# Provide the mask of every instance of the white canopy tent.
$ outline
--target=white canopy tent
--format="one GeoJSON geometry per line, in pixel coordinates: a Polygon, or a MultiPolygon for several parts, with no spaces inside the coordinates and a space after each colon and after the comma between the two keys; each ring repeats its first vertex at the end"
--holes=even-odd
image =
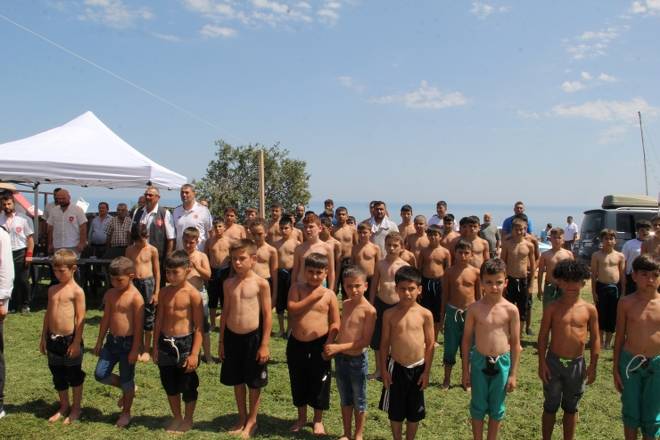
{"type": "MultiPolygon", "coordinates": [[[[138,151],[118,136],[97,118],[90,110],[82,115],[63,125],[29,137],[0,145],[0,180],[28,184],[35,190],[35,206],[37,206],[38,188],[40,184],[73,185],[112,188],[130,188],[143,187],[149,184],[164,189],[177,189],[187,182],[187,178],[156,163],[138,151]]],[[[35,217],[35,231],[39,229],[35,217]]]]}

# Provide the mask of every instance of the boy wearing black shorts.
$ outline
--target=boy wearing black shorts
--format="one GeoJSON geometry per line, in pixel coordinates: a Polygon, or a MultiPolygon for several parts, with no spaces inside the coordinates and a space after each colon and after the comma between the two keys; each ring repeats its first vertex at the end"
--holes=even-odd
{"type": "Polygon", "coordinates": [[[286,216],[280,220],[279,227],[281,238],[272,245],[277,249],[278,257],[277,292],[271,292],[274,297],[273,302],[275,306],[278,320],[279,328],[278,336],[284,337],[288,330],[288,326],[285,327],[284,316],[287,306],[288,293],[291,285],[291,279],[294,261],[295,250],[299,243],[294,233],[293,224],[290,218],[286,216]]]}

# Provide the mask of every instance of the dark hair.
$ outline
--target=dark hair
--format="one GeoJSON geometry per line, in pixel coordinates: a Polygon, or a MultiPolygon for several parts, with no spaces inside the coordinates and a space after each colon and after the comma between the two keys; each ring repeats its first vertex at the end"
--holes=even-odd
{"type": "Polygon", "coordinates": [[[235,208],[233,207],[228,207],[224,209],[224,213],[225,215],[229,213],[234,213],[236,215],[237,213],[235,208]]]}
{"type": "Polygon", "coordinates": [[[335,214],[336,216],[339,212],[344,211],[348,214],[348,211],[346,207],[342,206],[341,206],[337,208],[336,207],[335,214]]]}
{"type": "Polygon", "coordinates": [[[263,229],[266,229],[266,223],[264,219],[262,218],[257,218],[253,220],[252,220],[249,226],[250,229],[257,226],[261,226],[265,228],[263,229]]]}
{"type": "Polygon", "coordinates": [[[330,204],[334,205],[334,201],[331,199],[327,199],[324,201],[324,205],[326,204],[330,204]]]}
{"type": "Polygon", "coordinates": [[[553,277],[557,280],[572,282],[584,281],[590,278],[590,271],[588,266],[584,263],[573,260],[563,260],[556,265],[553,271],[553,277]]]}
{"type": "Polygon", "coordinates": [[[173,269],[182,268],[187,269],[190,265],[190,260],[188,255],[185,251],[181,250],[177,250],[172,253],[166,257],[164,267],[165,265],[165,269],[173,269]]]}
{"type": "Polygon", "coordinates": [[[195,227],[186,227],[183,232],[182,237],[182,239],[193,239],[198,240],[200,236],[200,234],[199,230],[195,227]]]}
{"type": "Polygon", "coordinates": [[[475,225],[479,226],[480,222],[479,218],[475,216],[467,216],[469,217],[464,217],[460,219],[459,226],[461,226],[461,227],[469,225],[475,225]]]}
{"type": "Polygon", "coordinates": [[[387,234],[385,238],[385,242],[392,241],[390,240],[395,240],[399,242],[399,243],[403,245],[403,238],[401,234],[397,231],[392,231],[387,234]]]}
{"type": "Polygon", "coordinates": [[[607,238],[616,238],[616,232],[615,230],[606,228],[600,231],[599,236],[600,239],[607,238]]]}
{"type": "Polygon", "coordinates": [[[382,206],[386,207],[386,203],[384,201],[380,201],[381,200],[377,201],[373,201],[373,203],[372,201],[374,209],[377,206],[384,205],[382,206]]]}
{"type": "Polygon", "coordinates": [[[528,224],[527,220],[522,218],[518,216],[514,216],[514,217],[511,224],[514,225],[520,225],[524,227],[528,225],[528,224]]]}
{"type": "Polygon", "coordinates": [[[247,239],[242,239],[237,241],[231,246],[229,250],[230,254],[234,252],[239,251],[245,250],[248,254],[252,255],[256,254],[256,247],[255,243],[251,240],[247,239]]]}
{"type": "Polygon", "coordinates": [[[319,226],[320,227],[321,226],[321,222],[318,216],[313,212],[310,212],[306,213],[303,219],[303,224],[308,224],[313,223],[319,226]]]}
{"type": "Polygon", "coordinates": [[[564,231],[563,229],[558,227],[554,227],[549,231],[549,235],[552,236],[558,236],[563,237],[564,235],[564,231]]]}
{"type": "Polygon", "coordinates": [[[636,230],[642,228],[647,228],[651,229],[652,227],[651,222],[647,220],[643,219],[636,221],[635,228],[636,230]]]}
{"type": "Polygon", "coordinates": [[[633,272],[645,271],[648,272],[656,272],[660,271],[660,261],[649,254],[642,254],[634,259],[632,264],[633,272]]]}
{"type": "Polygon", "coordinates": [[[529,223],[528,216],[526,215],[527,214],[522,213],[514,215],[514,219],[518,219],[522,220],[527,223],[529,223]]]}
{"type": "Polygon", "coordinates": [[[56,251],[52,257],[51,264],[53,267],[64,266],[68,267],[70,269],[74,267],[77,263],[78,258],[75,252],[70,249],[64,248],[56,251]]]}
{"type": "Polygon", "coordinates": [[[326,216],[325,216],[319,220],[321,220],[321,225],[327,227],[332,227],[332,220],[330,217],[326,216]]]}
{"type": "Polygon", "coordinates": [[[448,206],[446,201],[442,200],[441,200],[436,203],[436,207],[439,206],[444,206],[442,207],[447,208],[447,206],[448,206]]]}
{"type": "Polygon", "coordinates": [[[222,217],[215,217],[213,220],[212,225],[215,226],[219,224],[225,224],[224,218],[222,217]]]}
{"type": "Polygon", "coordinates": [[[443,222],[446,221],[450,221],[454,222],[455,220],[455,216],[451,213],[447,213],[443,218],[443,222]]]}
{"type": "Polygon", "coordinates": [[[98,202],[98,207],[99,209],[102,205],[106,206],[104,207],[109,210],[109,204],[107,202],[103,202],[103,201],[99,203],[98,202]]]}
{"type": "Polygon", "coordinates": [[[130,259],[121,255],[120,257],[114,258],[109,265],[108,269],[110,276],[118,276],[127,275],[135,273],[135,269],[134,262],[130,259]]]}
{"type": "Polygon", "coordinates": [[[442,229],[439,225],[436,224],[428,225],[428,226],[426,230],[427,235],[430,234],[435,233],[440,234],[442,233],[442,229]]]}
{"type": "Polygon", "coordinates": [[[490,259],[484,261],[480,269],[480,277],[482,278],[486,275],[496,275],[502,273],[506,274],[506,264],[502,259],[498,258],[490,259]]]}
{"type": "Polygon", "coordinates": [[[414,283],[419,286],[422,280],[421,273],[415,268],[411,266],[402,266],[396,271],[395,276],[395,286],[405,281],[409,281],[414,283]]]}
{"type": "Polygon", "coordinates": [[[368,230],[370,233],[371,231],[371,227],[366,223],[363,222],[358,224],[357,229],[359,231],[368,230]]]}
{"type": "Polygon", "coordinates": [[[293,222],[292,223],[290,215],[286,215],[282,217],[278,223],[280,227],[287,226],[292,226],[293,222]]]}
{"type": "Polygon", "coordinates": [[[407,204],[406,204],[402,206],[400,210],[402,212],[410,212],[412,213],[413,211],[411,206],[407,204]]]}
{"type": "Polygon", "coordinates": [[[473,246],[471,242],[461,238],[462,239],[459,239],[455,246],[455,250],[456,252],[460,250],[467,250],[471,251],[473,250],[473,246]]]}
{"type": "Polygon", "coordinates": [[[342,280],[349,278],[360,278],[366,281],[367,275],[365,271],[360,267],[352,264],[345,267],[342,272],[342,280]]]}
{"type": "Polygon", "coordinates": [[[323,269],[327,269],[329,265],[329,260],[327,256],[323,254],[317,253],[310,253],[304,260],[304,268],[323,269]]]}
{"type": "Polygon", "coordinates": [[[275,202],[273,203],[272,203],[270,207],[271,209],[276,208],[282,209],[282,204],[278,203],[279,202],[275,202]]]}
{"type": "Polygon", "coordinates": [[[139,224],[137,225],[131,229],[131,241],[136,242],[144,238],[148,238],[149,237],[149,233],[145,225],[143,224],[139,224]]]}

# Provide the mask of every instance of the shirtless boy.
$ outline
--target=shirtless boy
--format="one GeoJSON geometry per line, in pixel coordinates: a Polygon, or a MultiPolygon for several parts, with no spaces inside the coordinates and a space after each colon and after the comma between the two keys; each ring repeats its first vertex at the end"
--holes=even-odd
{"type": "Polygon", "coordinates": [[[419,421],[425,418],[424,389],[428,386],[434,351],[433,318],[431,312],[419,305],[416,300],[421,293],[421,275],[418,270],[409,266],[402,266],[395,273],[396,294],[400,298],[395,307],[389,309],[384,313],[382,329],[382,339],[379,352],[381,365],[388,365],[382,372],[383,388],[379,408],[388,412],[393,439],[402,440],[402,423],[406,419],[406,440],[415,439],[419,421]]]}
{"type": "Polygon", "coordinates": [[[527,224],[525,221],[519,218],[514,218],[512,222],[512,231],[510,237],[503,242],[501,252],[501,258],[506,265],[507,273],[507,287],[505,298],[512,303],[518,308],[521,323],[532,319],[528,315],[528,305],[530,293],[530,288],[529,278],[535,271],[534,244],[530,241],[525,239],[527,224]]]}
{"type": "Polygon", "coordinates": [[[285,328],[284,315],[287,307],[288,293],[291,286],[291,278],[294,261],[295,249],[300,243],[294,236],[294,227],[290,218],[283,218],[279,225],[282,238],[273,244],[277,251],[278,270],[277,275],[277,287],[278,289],[276,293],[275,304],[279,328],[278,337],[284,337],[289,331],[288,323],[285,328]]]}
{"type": "Polygon", "coordinates": [[[205,242],[205,252],[208,258],[211,269],[211,275],[208,286],[210,324],[212,329],[216,327],[218,306],[222,307],[224,296],[222,288],[225,280],[229,277],[231,268],[229,254],[230,242],[225,233],[225,224],[223,218],[214,218],[213,223],[213,228],[214,234],[205,242]]]}
{"type": "MultiPolygon", "coordinates": [[[[456,362],[456,354],[461,346],[464,331],[465,319],[465,312],[470,305],[481,298],[481,292],[479,276],[479,270],[470,264],[472,253],[471,243],[465,240],[459,240],[455,247],[456,262],[446,271],[443,279],[441,317],[441,323],[444,335],[444,353],[443,357],[444,371],[444,377],[442,388],[446,389],[450,387],[451,372],[456,362]]],[[[461,357],[465,356],[465,352],[461,352],[461,357]]]]}
{"type": "Polygon", "coordinates": [[[460,235],[456,237],[450,242],[449,248],[453,258],[455,250],[455,247],[459,239],[463,238],[472,244],[472,257],[470,263],[479,270],[483,262],[490,258],[489,246],[488,242],[479,236],[480,226],[480,219],[476,216],[462,217],[459,223],[460,231],[460,235]]]}
{"type": "Polygon", "coordinates": [[[399,233],[400,233],[405,244],[408,235],[416,232],[413,222],[413,211],[411,206],[406,204],[401,207],[400,214],[402,221],[398,226],[399,233]]]}
{"type": "Polygon", "coordinates": [[[656,216],[651,219],[652,229],[654,231],[654,235],[653,235],[643,242],[641,246],[641,254],[650,254],[656,258],[660,258],[660,216],[656,216]]]}
{"type": "Polygon", "coordinates": [[[564,233],[563,229],[555,227],[550,230],[549,237],[552,248],[542,253],[539,261],[537,283],[537,295],[539,300],[542,300],[544,309],[549,304],[559,298],[561,291],[552,275],[555,267],[560,262],[566,260],[574,260],[573,252],[563,248],[564,242],[564,233]]]}
{"type": "Polygon", "coordinates": [[[239,435],[243,438],[250,438],[257,427],[257,415],[259,407],[261,389],[268,383],[267,362],[269,358],[269,342],[272,325],[271,294],[268,282],[253,271],[257,258],[257,247],[247,239],[233,245],[231,249],[231,259],[235,274],[225,282],[224,290],[226,298],[222,316],[219,340],[219,351],[222,362],[220,379],[222,384],[234,387],[234,393],[238,410],[238,422],[229,433],[239,435]],[[246,402],[246,386],[249,391],[249,413],[246,402]]]}
{"type": "Polygon", "coordinates": [[[337,259],[339,261],[338,272],[337,276],[339,288],[344,292],[341,284],[343,280],[342,272],[344,268],[351,264],[351,259],[353,248],[358,243],[358,236],[355,227],[348,224],[348,220],[349,218],[347,209],[344,207],[340,207],[335,210],[335,215],[337,222],[333,235],[335,239],[339,241],[341,249],[337,259]]]}
{"type": "MultiPolygon", "coordinates": [[[[297,408],[298,416],[291,428],[291,432],[299,432],[307,423],[307,406],[314,408],[313,431],[314,435],[326,435],[322,419],[324,410],[329,409],[329,398],[331,381],[330,360],[326,358],[323,352],[325,345],[335,340],[340,327],[338,306],[336,294],[322,285],[332,264],[327,255],[313,252],[306,255],[303,261],[302,271],[305,282],[293,284],[289,293],[288,308],[290,323],[292,332],[288,339],[286,353],[293,403],[297,408]]],[[[304,224],[306,234],[310,239],[314,236],[309,233],[310,222],[304,224]]]]}
{"type": "Polygon", "coordinates": [[[160,271],[160,259],[157,248],[148,243],[149,232],[144,226],[140,228],[134,228],[131,232],[132,244],[126,248],[125,256],[133,261],[135,271],[134,274],[133,283],[142,297],[144,304],[144,316],[141,354],[137,357],[139,361],[146,362],[150,360],[150,354],[152,347],[153,332],[155,317],[155,310],[158,303],[161,276],[160,271]]]}
{"type": "MultiPolygon", "coordinates": [[[[241,225],[237,223],[237,213],[235,208],[229,207],[224,210],[224,220],[225,226],[224,237],[228,240],[230,245],[238,241],[246,238],[246,229],[241,225]]],[[[256,209],[254,212],[256,218],[256,209]]]]}
{"type": "Polygon", "coordinates": [[[209,297],[206,288],[206,283],[210,280],[211,272],[210,264],[208,258],[205,253],[197,250],[199,239],[199,231],[193,227],[189,227],[184,230],[182,239],[184,250],[187,254],[190,262],[190,269],[187,276],[187,281],[200,292],[203,306],[203,335],[202,346],[204,355],[203,360],[208,363],[213,362],[210,346],[210,335],[211,325],[209,319],[209,297]]]}
{"type": "Polygon", "coordinates": [[[413,253],[418,261],[419,259],[419,254],[424,247],[428,246],[429,242],[426,235],[427,225],[426,217],[422,215],[416,215],[413,224],[415,232],[408,235],[405,242],[405,248],[413,253]]]}
{"type": "Polygon", "coordinates": [[[578,404],[585,390],[585,382],[588,386],[595,381],[600,347],[597,312],[595,307],[580,298],[580,291],[589,277],[589,268],[585,265],[566,258],[556,265],[553,272],[553,278],[562,292],[562,296],[556,301],[548,305],[544,310],[538,341],[539,363],[539,376],[543,383],[545,401],[542,419],[542,432],[544,440],[551,440],[557,412],[560,406],[563,410],[563,440],[573,440],[576,431],[578,404]],[[587,368],[584,357],[585,345],[590,335],[590,364],[587,368]],[[548,351],[548,338],[551,339],[548,351]]]}
{"type": "Polygon", "coordinates": [[[95,371],[95,379],[102,383],[122,389],[122,395],[118,402],[122,412],[116,423],[116,427],[126,427],[131,421],[131,408],[135,393],[135,365],[141,347],[144,315],[144,301],[141,295],[132,283],[135,273],[133,261],[125,257],[118,257],[113,260],[109,266],[110,281],[113,287],[104,294],[104,313],[101,321],[96,345],[93,353],[99,357],[95,371]],[[119,375],[112,373],[114,366],[119,362],[119,375]]]}
{"type": "Polygon", "coordinates": [[[443,225],[441,229],[442,231],[440,242],[441,245],[449,250],[451,242],[454,240],[461,234],[455,231],[455,224],[454,226],[455,219],[453,214],[449,213],[443,217],[443,225]]]}
{"type": "Polygon", "coordinates": [[[271,218],[269,222],[267,227],[266,238],[266,242],[271,245],[282,237],[279,228],[279,223],[282,218],[283,212],[282,204],[276,203],[271,204],[271,218]]]}
{"type": "Polygon", "coordinates": [[[655,257],[643,254],[633,261],[633,278],[637,285],[637,291],[621,299],[618,308],[616,334],[614,346],[613,371],[615,387],[621,394],[623,423],[625,439],[632,440],[637,438],[638,429],[640,429],[644,440],[650,440],[660,438],[660,352],[660,295],[657,290],[660,285],[660,261],[655,257]]]}
{"type": "MultiPolygon", "coordinates": [[[[321,220],[321,230],[319,234],[319,238],[324,242],[333,248],[334,260],[335,274],[339,274],[341,267],[341,263],[342,245],[338,240],[333,237],[333,225],[331,217],[322,217],[321,220]]],[[[333,285],[332,290],[337,291],[337,290],[333,285]]],[[[339,280],[336,278],[338,282],[339,280]]]]}
{"type": "Polygon", "coordinates": [[[168,285],[162,288],[156,316],[155,330],[158,340],[154,347],[152,355],[154,361],[159,367],[161,383],[166,393],[173,418],[166,429],[173,433],[186,432],[192,428],[194,412],[198,395],[199,380],[196,371],[202,339],[203,313],[203,306],[200,292],[187,281],[188,272],[190,272],[190,259],[185,251],[179,249],[165,259],[165,269],[168,285]],[[185,403],[185,417],[182,417],[181,400],[185,403]]]}
{"type": "Polygon", "coordinates": [[[74,279],[77,260],[76,254],[71,249],[61,249],[55,252],[52,261],[52,270],[59,283],[48,288],[48,304],[44,319],[42,333],[40,340],[40,353],[47,355],[49,368],[51,372],[54,386],[58,393],[59,399],[59,409],[47,420],[52,423],[65,416],[64,424],[69,424],[79,420],[81,415],[81,405],[84,379],[86,374],[81,369],[83,354],[83,343],[82,339],[85,314],[85,296],[83,291],[74,279]],[[73,404],[70,405],[68,388],[72,387],[73,404]]]}
{"type": "Polygon", "coordinates": [[[321,222],[318,216],[314,213],[310,213],[305,215],[303,220],[305,241],[295,249],[294,264],[292,274],[292,282],[305,284],[306,280],[304,262],[306,257],[312,253],[318,253],[326,256],[331,263],[328,267],[327,280],[327,285],[331,288],[335,285],[334,256],[334,247],[322,241],[319,237],[321,230],[321,222]]]}
{"type": "Polygon", "coordinates": [[[616,242],[616,231],[609,229],[604,229],[599,233],[602,248],[594,253],[591,258],[591,280],[593,301],[598,311],[600,332],[604,350],[611,348],[612,337],[616,327],[617,305],[620,297],[625,290],[625,259],[622,253],[615,250],[614,246],[616,242]]]}
{"type": "Polygon", "coordinates": [[[442,228],[438,225],[430,225],[426,232],[429,241],[429,245],[421,250],[419,257],[419,265],[422,275],[422,294],[420,300],[420,304],[431,312],[433,316],[434,326],[434,336],[436,339],[440,330],[441,314],[442,290],[442,280],[446,270],[451,264],[451,256],[448,250],[440,245],[441,234],[442,228]]]}
{"type": "Polygon", "coordinates": [[[462,344],[462,352],[471,354],[463,357],[463,385],[465,389],[471,387],[470,413],[472,420],[473,439],[483,440],[484,422],[485,416],[489,414],[488,429],[488,439],[492,440],[496,439],[505,411],[504,401],[507,393],[512,392],[516,387],[521,348],[520,341],[520,322],[517,307],[502,297],[507,285],[506,266],[503,260],[495,258],[484,262],[480,270],[480,283],[483,294],[482,298],[468,307],[462,344]]]}
{"type": "Polygon", "coordinates": [[[362,440],[366,417],[368,362],[367,350],[373,333],[376,316],[375,309],[364,296],[367,289],[366,275],[363,270],[356,266],[349,266],[344,269],[342,282],[346,289],[346,299],[343,303],[340,329],[335,341],[325,345],[324,352],[326,358],[335,358],[335,374],[340,398],[343,427],[343,434],[340,440],[362,440]],[[353,436],[352,423],[353,413],[355,413],[355,433],[353,436]]]}
{"type": "Polygon", "coordinates": [[[377,315],[374,332],[370,346],[375,350],[376,362],[376,368],[374,373],[369,377],[373,379],[380,379],[383,365],[381,365],[381,358],[379,355],[379,351],[381,344],[381,332],[383,328],[383,315],[385,311],[395,306],[399,301],[399,296],[395,288],[395,275],[398,269],[409,265],[399,257],[402,249],[401,237],[398,232],[389,232],[385,239],[385,246],[387,254],[385,258],[377,262],[369,293],[369,301],[376,307],[377,315]]]}
{"type": "Polygon", "coordinates": [[[253,269],[256,274],[267,280],[271,288],[271,299],[274,303],[274,296],[277,291],[277,278],[278,269],[277,250],[266,241],[266,231],[263,219],[256,219],[251,224],[249,230],[256,247],[256,263],[253,269]]]}
{"type": "Polygon", "coordinates": [[[367,276],[368,291],[370,291],[371,282],[375,272],[376,267],[376,263],[382,259],[380,247],[370,241],[371,234],[371,230],[368,224],[360,223],[357,228],[358,242],[353,248],[352,251],[351,261],[365,272],[367,276]]]}

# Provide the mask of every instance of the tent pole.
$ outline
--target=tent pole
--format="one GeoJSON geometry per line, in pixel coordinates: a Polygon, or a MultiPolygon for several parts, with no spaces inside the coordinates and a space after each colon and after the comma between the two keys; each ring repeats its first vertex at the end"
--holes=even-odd
{"type": "Polygon", "coordinates": [[[35,253],[38,246],[39,240],[39,208],[38,210],[39,202],[39,192],[38,190],[39,186],[38,182],[33,185],[34,193],[34,200],[33,217],[34,241],[35,253]]]}

